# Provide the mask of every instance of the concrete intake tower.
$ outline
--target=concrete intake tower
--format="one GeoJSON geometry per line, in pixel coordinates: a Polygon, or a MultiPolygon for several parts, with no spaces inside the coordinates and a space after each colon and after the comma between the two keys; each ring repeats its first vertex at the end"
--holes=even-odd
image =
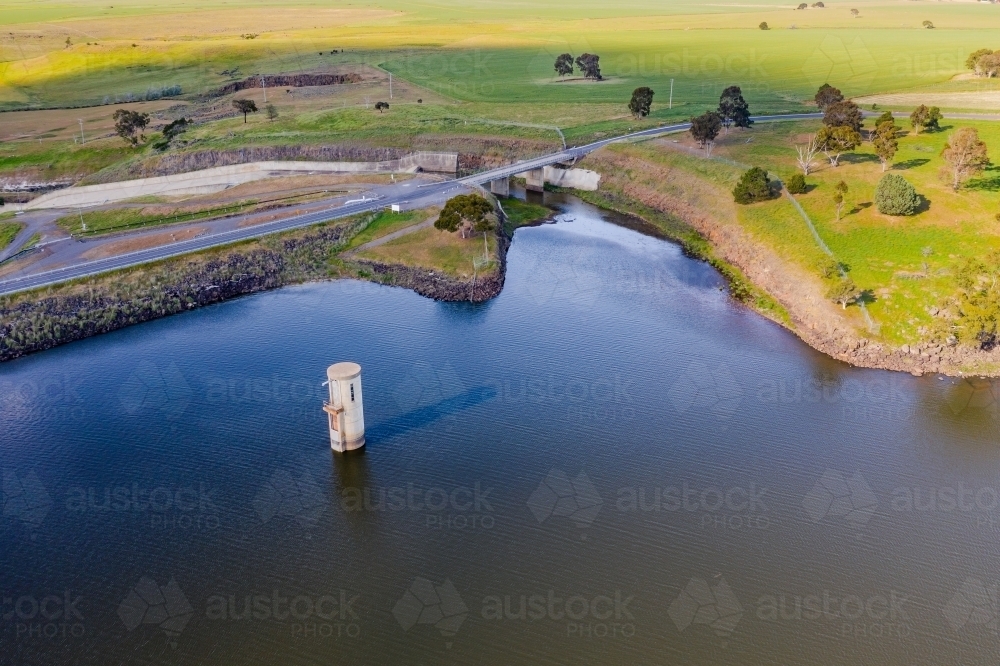
{"type": "Polygon", "coordinates": [[[352,362],[342,362],[329,366],[327,373],[330,399],[322,408],[328,414],[331,449],[341,453],[362,448],[365,443],[365,435],[361,379],[361,366],[352,362]]]}

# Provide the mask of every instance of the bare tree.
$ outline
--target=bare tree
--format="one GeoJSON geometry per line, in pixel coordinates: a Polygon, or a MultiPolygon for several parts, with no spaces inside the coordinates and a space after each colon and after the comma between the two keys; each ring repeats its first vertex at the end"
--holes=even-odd
{"type": "Polygon", "coordinates": [[[797,159],[797,163],[804,175],[809,175],[810,171],[814,165],[816,154],[819,150],[815,135],[809,137],[807,144],[795,146],[798,155],[797,159]]]}

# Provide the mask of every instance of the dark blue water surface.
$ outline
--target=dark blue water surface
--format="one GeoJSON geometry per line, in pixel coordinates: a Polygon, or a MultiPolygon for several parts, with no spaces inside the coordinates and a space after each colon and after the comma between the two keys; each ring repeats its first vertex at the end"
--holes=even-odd
{"type": "Polygon", "coordinates": [[[0,434],[4,509],[0,535],[0,664],[703,664],[985,663],[997,653],[1000,491],[996,388],[991,382],[902,375],[850,368],[814,352],[788,332],[731,302],[713,270],[687,258],[672,244],[641,233],[578,201],[567,200],[557,223],[516,232],[503,293],[484,305],[436,303],[402,289],[348,281],[282,289],[123,330],[0,366],[0,434]],[[331,455],[321,407],[326,366],[346,359],[362,364],[368,446],[362,456],[331,455]]]}

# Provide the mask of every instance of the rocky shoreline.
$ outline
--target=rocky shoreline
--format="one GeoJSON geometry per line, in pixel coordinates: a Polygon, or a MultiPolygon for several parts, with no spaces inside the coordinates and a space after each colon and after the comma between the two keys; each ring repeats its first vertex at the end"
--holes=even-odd
{"type": "Polygon", "coordinates": [[[421,269],[356,259],[347,264],[349,270],[330,273],[329,257],[365,225],[364,218],[333,223],[235,248],[227,248],[96,278],[93,282],[55,287],[31,294],[0,299],[0,363],[79,340],[238,297],[305,282],[341,278],[357,278],[407,288],[434,300],[484,302],[499,294],[504,284],[508,239],[498,230],[499,266],[494,272],[472,282],[421,269]]]}
{"type": "Polygon", "coordinates": [[[839,340],[801,334],[798,330],[794,332],[810,346],[832,357],[858,367],[905,372],[918,376],[925,374],[941,374],[951,376],[1000,376],[1000,348],[981,350],[957,345],[952,346],[929,343],[921,345],[905,345],[895,348],[863,338],[846,337],[839,340]]]}
{"type": "Polygon", "coordinates": [[[352,219],[297,232],[292,235],[265,239],[233,248],[225,248],[97,277],[91,281],[63,285],[0,299],[0,363],[78,340],[238,297],[307,281],[331,278],[328,257],[364,225],[364,219],[352,219]]]}
{"type": "MultiPolygon", "coordinates": [[[[308,281],[350,276],[409,289],[422,296],[440,301],[482,303],[501,293],[506,274],[506,256],[510,241],[501,229],[497,231],[499,264],[495,271],[474,280],[463,280],[425,269],[351,258],[338,273],[331,274],[325,259],[363,226],[362,219],[299,232],[296,236],[266,239],[245,248],[218,251],[206,256],[195,256],[131,272],[145,276],[141,284],[117,283],[115,275],[98,279],[96,284],[51,289],[32,298],[0,303],[0,362],[67,343],[228,299],[308,281]]],[[[686,224],[708,242],[724,261],[741,270],[746,279],[787,308],[790,321],[781,321],[767,310],[760,313],[784,326],[821,353],[854,366],[915,374],[936,373],[954,376],[1000,376],[1000,347],[989,351],[929,343],[896,348],[867,338],[839,321],[816,320],[800,301],[815,299],[797,291],[777,290],[761,253],[747,252],[747,240],[714,231],[703,215],[693,222],[683,215],[687,204],[679,201],[663,210],[662,201],[643,201],[633,193],[628,197],[596,194],[585,198],[592,204],[636,217],[662,230],[690,251],[690,238],[683,237],[642,214],[637,208],[651,208],[686,224]]],[[[719,260],[694,251],[694,255],[715,265],[719,260]]],[[[728,271],[719,269],[730,280],[737,279],[728,271]]],[[[751,308],[752,300],[742,299],[751,308]]]]}
{"type": "Polygon", "coordinates": [[[501,267],[486,276],[473,281],[462,281],[440,273],[423,269],[393,264],[387,264],[366,260],[354,261],[362,271],[372,274],[371,280],[383,284],[411,289],[419,295],[439,301],[456,302],[465,301],[479,303],[492,299],[502,291],[505,275],[505,267],[501,267]]]}
{"type": "MultiPolygon", "coordinates": [[[[622,181],[620,175],[628,171],[619,156],[604,153],[592,167],[602,172],[602,186],[608,184],[614,190],[591,193],[583,198],[594,205],[634,216],[661,229],[694,256],[715,265],[719,261],[737,269],[745,280],[777,301],[787,312],[787,321],[755,306],[752,299],[738,298],[745,285],[733,284],[734,296],[764,316],[784,327],[819,352],[856,367],[905,372],[918,376],[931,373],[952,376],[1000,377],[1000,347],[984,350],[958,345],[945,345],[925,342],[897,347],[869,338],[840,313],[840,308],[831,304],[822,292],[807,275],[799,275],[769,248],[759,243],[736,225],[721,223],[696,202],[714,194],[707,189],[703,192],[679,196],[630,180],[622,181]],[[691,247],[691,239],[644,214],[650,210],[661,213],[673,222],[679,221],[698,234],[701,240],[708,243],[713,257],[691,247]]],[[[652,180],[667,178],[664,173],[649,173],[652,180]]],[[[730,271],[719,270],[728,280],[733,281],[730,271]]]]}

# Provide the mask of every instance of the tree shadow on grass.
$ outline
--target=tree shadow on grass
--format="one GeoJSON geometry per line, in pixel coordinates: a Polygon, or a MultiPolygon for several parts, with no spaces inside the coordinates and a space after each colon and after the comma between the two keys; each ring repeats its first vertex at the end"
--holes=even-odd
{"type": "Polygon", "coordinates": [[[867,289],[862,291],[856,302],[860,304],[861,303],[868,305],[874,304],[878,300],[873,290],[867,289]]]}
{"type": "Polygon", "coordinates": [[[919,203],[913,213],[914,215],[926,212],[930,209],[930,201],[924,196],[918,194],[919,203]]]}
{"type": "Polygon", "coordinates": [[[861,212],[861,211],[871,207],[874,204],[871,202],[861,202],[852,207],[850,211],[848,211],[847,215],[853,215],[861,212]]]}
{"type": "Polygon", "coordinates": [[[894,163],[892,167],[893,170],[906,170],[922,166],[930,162],[930,158],[915,158],[894,163]]]}
{"type": "Polygon", "coordinates": [[[855,164],[861,164],[866,163],[879,162],[879,159],[876,155],[864,153],[846,153],[841,155],[839,159],[840,163],[855,164]]]}
{"type": "Polygon", "coordinates": [[[991,192],[1000,191],[1000,167],[988,167],[984,175],[978,178],[971,179],[965,184],[965,188],[976,191],[987,191],[991,192]]]}

